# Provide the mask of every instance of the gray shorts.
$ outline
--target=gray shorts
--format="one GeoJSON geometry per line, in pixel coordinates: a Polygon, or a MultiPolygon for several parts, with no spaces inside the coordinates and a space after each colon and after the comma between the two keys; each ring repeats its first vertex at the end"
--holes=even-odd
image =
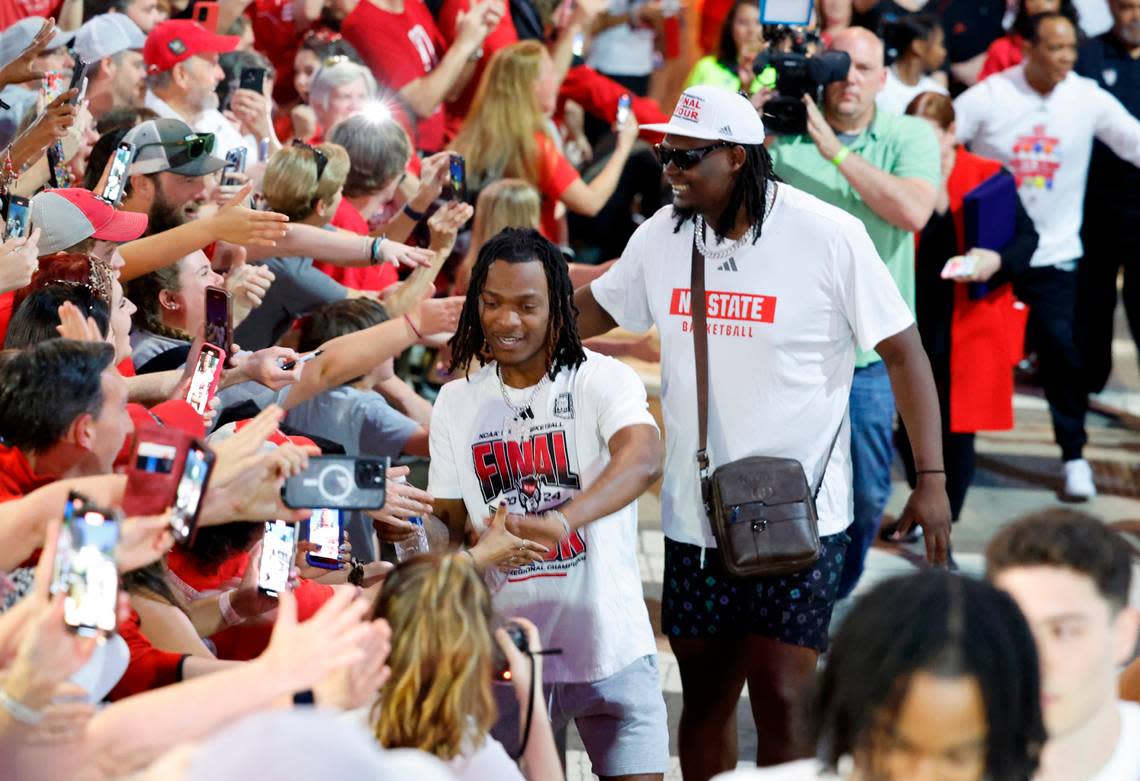
{"type": "MultiPolygon", "coordinates": [[[[669,739],[666,707],[663,699],[656,655],[648,655],[638,659],[617,673],[599,681],[584,683],[560,683],[544,685],[545,697],[553,728],[557,732],[574,721],[592,764],[592,773],[602,776],[615,776],[666,772],[669,767],[669,739]]],[[[500,716],[491,733],[513,754],[517,752],[519,741],[520,710],[513,690],[509,684],[496,683],[493,688],[500,716]]]]}

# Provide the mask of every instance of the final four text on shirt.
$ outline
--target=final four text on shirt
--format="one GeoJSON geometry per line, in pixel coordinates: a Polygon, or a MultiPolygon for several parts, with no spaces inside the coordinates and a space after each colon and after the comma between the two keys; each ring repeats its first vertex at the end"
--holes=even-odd
{"type": "MultiPolygon", "coordinates": [[[[774,323],[777,300],[774,296],[711,290],[706,292],[706,317],[711,320],[728,320],[743,323],[774,323]]],[[[691,290],[687,288],[673,288],[670,306],[670,315],[691,318],[692,314],[691,290]]],[[[753,336],[752,326],[741,324],[706,323],[708,334],[749,338],[753,336]]],[[[691,328],[691,319],[687,319],[682,322],[682,331],[688,333],[691,328]]]]}

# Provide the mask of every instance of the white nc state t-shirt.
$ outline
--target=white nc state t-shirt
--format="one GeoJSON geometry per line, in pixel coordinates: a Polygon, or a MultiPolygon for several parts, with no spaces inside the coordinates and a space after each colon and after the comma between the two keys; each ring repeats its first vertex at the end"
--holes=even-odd
{"type": "MultiPolygon", "coordinates": [[[[913,324],[913,319],[861,222],[847,213],[786,184],[779,184],[758,243],[746,245],[729,260],[705,261],[709,358],[709,454],[712,468],[747,456],[762,455],[795,458],[803,465],[810,485],[818,481],[829,445],[842,424],[817,502],[821,536],[844,531],[852,517],[849,425],[845,413],[852,381],[856,345],[864,351],[913,324]]],[[[661,502],[664,533],[674,541],[715,548],[715,542],[702,504],[695,456],[698,444],[695,361],[691,317],[690,271],[693,224],[690,220],[675,234],[672,207],[666,206],[637,229],[618,262],[592,284],[594,298],[622,327],[641,332],[656,324],[661,337],[663,409],[667,451],[661,502]]]]}
{"type": "Polygon", "coordinates": [[[1017,182],[1019,196],[1039,235],[1038,247],[1030,262],[1035,268],[1076,261],[1084,253],[1080,235],[1089,165],[1094,138],[1100,140],[1123,159],[1140,167],[1140,120],[1132,116],[1117,99],[1092,80],[1071,73],[1046,96],[1041,95],[1028,84],[1022,64],[989,77],[960,95],[954,102],[958,140],[968,145],[974,153],[1004,162],[1011,170],[1017,182]]]}
{"type": "MultiPolygon", "coordinates": [[[[573,370],[562,369],[536,396],[522,442],[506,439],[504,422],[513,417],[501,394],[494,363],[443,386],[434,406],[430,430],[430,493],[439,498],[462,498],[475,528],[481,533],[503,498],[509,503],[509,513],[540,513],[562,505],[590,486],[610,461],[608,442],[616,432],[631,425],[657,425],[648,410],[645,388],[632,369],[613,359],[586,350],[587,361],[573,370]]],[[[545,647],[564,650],[543,662],[546,682],[590,682],[611,676],[641,657],[657,652],[644,600],[636,552],[637,506],[636,501],[615,513],[587,524],[567,537],[544,560],[496,577],[495,610],[504,617],[523,616],[536,624],[545,647]]],[[[530,389],[510,389],[514,404],[529,397],[530,389]]]]}

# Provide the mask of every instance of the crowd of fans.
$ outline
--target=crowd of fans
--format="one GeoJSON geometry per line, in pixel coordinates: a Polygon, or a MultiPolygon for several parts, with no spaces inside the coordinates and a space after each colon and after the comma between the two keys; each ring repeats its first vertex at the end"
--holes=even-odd
{"type": "MultiPolygon", "coordinates": [[[[1083,419],[1110,374],[1119,275],[1132,336],[1140,339],[1140,0],[818,0],[806,25],[766,24],[755,0],[330,0],[7,0],[0,4],[0,338],[0,777],[18,779],[393,778],[562,781],[566,727],[573,721],[599,778],[655,781],[669,771],[671,737],[685,778],[877,781],[1140,781],[1140,624],[1128,545],[1097,518],[1064,509],[1013,520],[988,545],[984,580],[957,575],[951,540],[975,472],[975,432],[1012,428],[1015,367],[1043,386],[1059,448],[1059,498],[1081,502],[1097,495],[1083,419]],[[742,576],[713,524],[707,472],[757,454],[798,460],[808,484],[815,555],[807,566],[742,576]],[[672,737],[638,562],[638,496],[660,484],[665,560],[659,625],[680,667],[683,709],[672,737]],[[868,549],[877,538],[923,544],[931,569],[860,592],[838,628],[831,610],[859,584],[868,549]],[[736,708],[746,683],[758,737],[757,769],[737,770],[736,708]],[[884,518],[897,454],[913,490],[898,519],[884,518]],[[661,371],[660,417],[628,359],[661,371]]],[[[779,485],[749,527],[754,538],[784,522],[779,485]]]]}

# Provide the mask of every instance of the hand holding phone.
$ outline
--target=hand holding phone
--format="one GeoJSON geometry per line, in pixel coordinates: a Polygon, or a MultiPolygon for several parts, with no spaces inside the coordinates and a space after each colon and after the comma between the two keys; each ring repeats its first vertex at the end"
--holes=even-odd
{"type": "Polygon", "coordinates": [[[327,508],[331,509],[374,510],[384,506],[387,459],[344,456],[317,456],[310,458],[308,467],[301,473],[287,479],[281,490],[283,505],[292,509],[327,508]]]}
{"type": "Polygon", "coordinates": [[[340,546],[343,534],[341,513],[338,509],[313,509],[308,525],[307,540],[320,546],[317,551],[306,553],[306,561],[311,566],[327,569],[336,570],[341,568],[340,555],[340,546]]]}

